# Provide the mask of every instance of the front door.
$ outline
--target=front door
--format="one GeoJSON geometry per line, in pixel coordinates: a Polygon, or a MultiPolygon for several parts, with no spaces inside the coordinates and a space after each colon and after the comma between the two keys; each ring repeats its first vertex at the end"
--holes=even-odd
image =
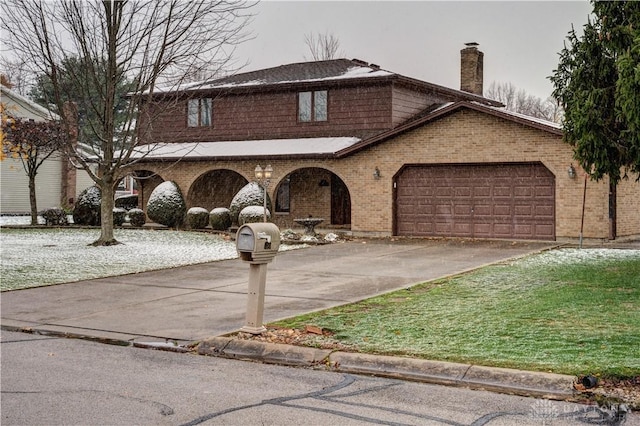
{"type": "Polygon", "coordinates": [[[347,188],[343,181],[337,175],[332,175],[331,182],[331,225],[349,225],[351,222],[351,206],[349,193],[347,188]]]}

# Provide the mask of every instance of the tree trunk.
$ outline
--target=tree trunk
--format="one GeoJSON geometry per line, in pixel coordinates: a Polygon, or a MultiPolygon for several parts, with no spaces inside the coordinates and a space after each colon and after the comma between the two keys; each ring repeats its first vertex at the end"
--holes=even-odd
{"type": "Polygon", "coordinates": [[[31,223],[32,226],[38,225],[38,215],[36,195],[35,176],[29,176],[29,197],[30,201],[31,223]]]}
{"type": "Polygon", "coordinates": [[[107,246],[121,244],[114,238],[113,211],[115,204],[114,198],[115,196],[115,191],[112,179],[103,179],[100,186],[101,190],[101,234],[99,239],[91,244],[95,246],[107,246]]]}

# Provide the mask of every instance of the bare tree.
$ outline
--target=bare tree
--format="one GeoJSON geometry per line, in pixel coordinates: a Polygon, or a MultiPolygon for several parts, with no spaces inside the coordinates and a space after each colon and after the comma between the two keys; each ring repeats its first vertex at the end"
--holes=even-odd
{"type": "Polygon", "coordinates": [[[325,32],[324,34],[316,33],[309,33],[304,36],[304,41],[309,49],[313,60],[318,61],[335,59],[345,54],[341,51],[339,51],[340,47],[339,39],[332,33],[325,32]]]}
{"type": "Polygon", "coordinates": [[[61,66],[72,56],[83,62],[76,72],[64,76],[76,81],[85,103],[97,113],[98,119],[91,132],[97,137],[88,145],[64,144],[64,153],[80,168],[88,173],[102,192],[101,217],[101,234],[95,245],[116,245],[113,230],[113,214],[115,187],[129,166],[142,158],[132,156],[146,132],[153,121],[143,116],[159,91],[166,98],[181,96],[178,90],[186,77],[205,66],[209,69],[221,69],[229,62],[234,46],[243,41],[250,16],[249,10],[253,5],[241,0],[103,0],[68,1],[6,0],[2,2],[2,27],[9,36],[5,42],[12,55],[31,67],[34,75],[44,75],[52,82],[52,100],[68,132],[75,121],[63,107],[66,98],[61,83],[61,66]],[[116,90],[123,81],[133,82],[124,108],[116,90]],[[124,124],[117,124],[116,114],[125,113],[124,124]]]}
{"type": "Polygon", "coordinates": [[[24,63],[18,59],[19,60],[13,60],[6,58],[0,58],[0,67],[2,70],[2,74],[3,80],[2,84],[11,89],[15,92],[23,96],[26,96],[28,87],[29,79],[28,73],[26,72],[24,63]]]}
{"type": "Polygon", "coordinates": [[[558,123],[562,121],[562,109],[554,99],[550,97],[544,100],[538,97],[528,94],[524,89],[518,89],[511,83],[496,83],[494,80],[491,84],[485,95],[488,98],[496,100],[504,104],[507,110],[537,118],[558,123]]]}

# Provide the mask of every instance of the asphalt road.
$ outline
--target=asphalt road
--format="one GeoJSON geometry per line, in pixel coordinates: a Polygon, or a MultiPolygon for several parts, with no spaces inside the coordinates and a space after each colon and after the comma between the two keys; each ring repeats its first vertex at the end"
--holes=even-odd
{"type": "MultiPolygon", "coordinates": [[[[1,424],[6,425],[117,425],[124,424],[157,425],[235,424],[248,425],[333,424],[348,425],[380,424],[391,425],[557,425],[616,424],[606,417],[609,413],[585,405],[504,395],[494,393],[306,369],[291,368],[196,355],[100,344],[94,342],[1,331],[1,424]]],[[[640,416],[628,416],[626,425],[640,425],[640,416]]]]}

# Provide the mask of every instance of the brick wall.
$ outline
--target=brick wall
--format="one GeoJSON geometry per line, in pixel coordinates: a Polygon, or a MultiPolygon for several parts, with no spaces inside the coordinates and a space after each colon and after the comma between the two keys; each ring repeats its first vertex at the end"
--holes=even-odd
{"type": "MultiPolygon", "coordinates": [[[[343,180],[349,189],[351,200],[351,230],[356,234],[384,236],[393,234],[393,179],[405,164],[528,162],[540,161],[554,174],[556,182],[556,236],[558,240],[578,238],[580,231],[584,182],[584,173],[572,160],[572,147],[562,142],[560,136],[471,110],[461,110],[422,127],[340,160],[269,160],[274,170],[272,183],[268,190],[273,200],[277,186],[289,174],[301,169],[309,169],[295,175],[299,181],[292,181],[291,210],[290,214],[276,214],[275,221],[281,226],[292,227],[294,218],[312,215],[330,218],[330,188],[318,186],[320,180],[329,176],[325,170],[333,172],[343,180]],[[572,161],[578,175],[573,179],[568,176],[567,170],[572,161]],[[381,172],[380,180],[373,177],[373,173],[377,166],[381,172]]],[[[184,162],[172,167],[151,163],[142,168],[159,171],[161,178],[175,180],[186,194],[199,176],[213,169],[227,169],[236,171],[248,181],[252,180],[256,164],[266,165],[266,160],[252,159],[241,161],[197,162],[184,162]]],[[[596,182],[588,181],[587,186],[583,238],[604,239],[608,237],[608,181],[596,182]]],[[[640,234],[640,185],[632,180],[621,183],[618,192],[618,236],[640,234]]]]}
{"type": "Polygon", "coordinates": [[[281,138],[340,136],[354,136],[365,137],[392,128],[391,85],[379,85],[329,88],[328,93],[328,120],[316,122],[298,122],[297,109],[297,91],[256,93],[240,95],[216,96],[213,100],[213,126],[187,127],[187,100],[178,101],[172,100],[152,105],[149,113],[153,120],[153,126],[148,127],[147,120],[142,120],[141,128],[146,130],[141,136],[145,143],[272,139],[281,138]]]}

